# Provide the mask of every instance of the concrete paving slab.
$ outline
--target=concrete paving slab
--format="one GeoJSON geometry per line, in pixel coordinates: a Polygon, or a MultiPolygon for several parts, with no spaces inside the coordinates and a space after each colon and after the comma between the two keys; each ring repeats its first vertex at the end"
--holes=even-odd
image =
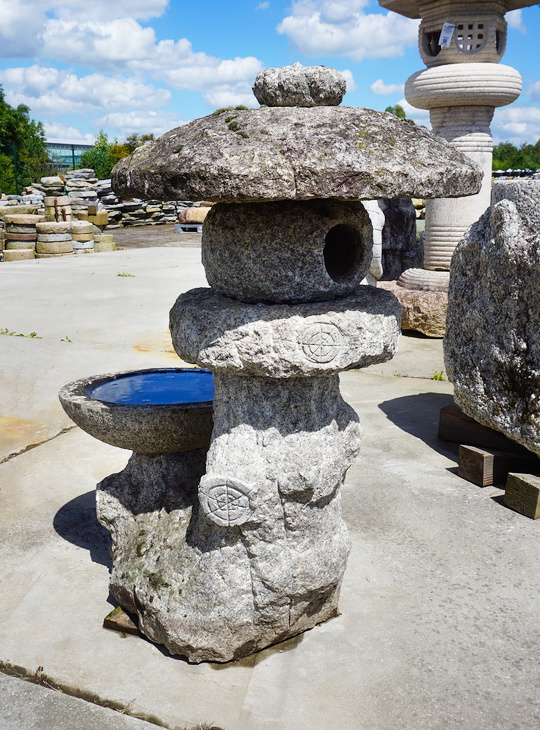
{"type": "Polygon", "coordinates": [[[123,467],[129,454],[94,440],[76,429],[0,465],[0,532],[5,536],[0,551],[0,664],[18,667],[32,676],[40,665],[51,682],[99,702],[114,702],[141,717],[150,716],[171,729],[208,721],[228,730],[260,728],[310,729],[332,727],[379,730],[462,727],[483,729],[536,728],[539,720],[538,617],[537,602],[540,580],[536,567],[540,536],[536,523],[509,510],[493,499],[501,490],[474,487],[453,474],[452,445],[440,447],[436,439],[438,409],[452,398],[449,384],[347,372],[342,378],[344,396],[360,413],[365,433],[362,454],[349,473],[344,493],[344,514],[354,541],[341,598],[342,616],[299,637],[237,663],[192,666],[144,640],[107,631],[100,626],[111,605],[108,601],[107,534],[95,521],[92,490],[100,478],[123,467]]]}
{"type": "Polygon", "coordinates": [[[18,679],[4,674],[0,674],[0,727],[4,730],[104,730],[150,730],[156,726],[129,716],[59,692],[54,692],[49,688],[18,679]]]}
{"type": "MultiPolygon", "coordinates": [[[[540,524],[505,508],[495,487],[479,488],[460,479],[456,473],[457,446],[436,441],[438,410],[451,401],[451,385],[429,379],[443,367],[441,341],[404,338],[390,370],[385,365],[341,375],[342,392],[360,415],[364,431],[362,454],[349,472],[343,495],[344,515],[351,531],[352,549],[341,596],[341,616],[286,643],[230,665],[190,665],[142,639],[105,630],[101,623],[112,607],[108,599],[108,535],[95,520],[94,491],[97,481],[125,466],[129,453],[98,442],[76,428],[57,435],[65,425],[56,392],[63,383],[88,374],[171,362],[164,341],[169,307],[182,290],[205,283],[196,249],[163,248],[11,264],[1,267],[3,299],[0,326],[24,333],[37,332],[43,340],[0,336],[0,401],[3,415],[36,421],[50,439],[0,464],[0,667],[43,681],[98,704],[110,704],[173,729],[207,722],[228,730],[313,730],[338,727],[347,730],[536,729],[540,725],[539,615],[538,611],[540,524]],[[140,348],[144,332],[156,338],[151,346],[140,348]],[[116,277],[119,272],[136,273],[136,277],[116,277]]],[[[16,443],[34,446],[36,433],[30,425],[16,443]]],[[[13,692],[13,713],[25,697],[13,692]]]]}

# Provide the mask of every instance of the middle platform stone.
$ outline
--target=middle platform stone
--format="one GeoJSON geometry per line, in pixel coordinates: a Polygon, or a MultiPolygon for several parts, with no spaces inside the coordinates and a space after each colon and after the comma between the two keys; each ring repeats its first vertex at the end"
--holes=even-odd
{"type": "Polygon", "coordinates": [[[248,304],[226,297],[208,288],[193,289],[179,296],[170,313],[170,327],[174,349],[183,360],[219,372],[242,375],[276,378],[307,377],[326,375],[391,359],[396,352],[400,333],[401,308],[395,297],[389,292],[371,287],[360,287],[353,295],[328,302],[314,302],[290,305],[284,304],[248,304]]]}

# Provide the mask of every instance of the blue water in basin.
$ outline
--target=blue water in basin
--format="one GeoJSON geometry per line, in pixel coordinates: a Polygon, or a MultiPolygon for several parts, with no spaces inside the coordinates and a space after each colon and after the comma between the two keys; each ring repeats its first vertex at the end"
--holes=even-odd
{"type": "Polygon", "coordinates": [[[172,405],[198,403],[212,401],[214,393],[213,375],[210,371],[195,369],[157,369],[122,375],[94,386],[89,386],[85,389],[88,396],[106,403],[140,405],[172,405]]]}

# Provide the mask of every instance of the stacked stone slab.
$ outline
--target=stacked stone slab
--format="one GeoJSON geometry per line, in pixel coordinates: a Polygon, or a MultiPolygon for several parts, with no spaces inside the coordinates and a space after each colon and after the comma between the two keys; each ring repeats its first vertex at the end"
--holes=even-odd
{"type": "Polygon", "coordinates": [[[72,220],[71,200],[69,196],[48,196],[43,199],[46,221],[57,222],[68,222],[72,220]]]}
{"type": "Polygon", "coordinates": [[[97,191],[99,202],[99,206],[108,212],[108,221],[107,228],[112,229],[121,227],[155,225],[176,222],[178,214],[183,210],[200,205],[189,201],[162,201],[155,199],[150,200],[132,199],[124,201],[112,192],[111,180],[102,180],[97,183],[97,191]]]}
{"type": "Polygon", "coordinates": [[[396,299],[388,292],[362,284],[371,262],[372,225],[360,200],[417,195],[428,197],[477,193],[481,175],[467,158],[423,128],[404,124],[395,117],[365,109],[337,106],[345,89],[343,77],[323,68],[295,68],[264,76],[256,86],[261,109],[224,111],[175,129],[118,163],[113,173],[113,188],[124,197],[150,194],[159,199],[186,199],[215,201],[203,225],[202,258],[210,287],[182,293],[169,315],[174,347],[182,359],[214,371],[214,427],[204,475],[195,470],[193,457],[182,456],[186,477],[166,483],[165,453],[156,464],[132,460],[130,470],[98,484],[98,517],[113,537],[111,591],[120,604],[139,616],[139,628],[151,639],[194,661],[230,661],[295,635],[335,615],[349,548],[348,532],[341,516],[341,484],[360,447],[359,418],[340,396],[338,372],[390,359],[397,346],[401,311],[396,299]],[[163,497],[169,489],[182,496],[182,509],[167,511],[163,497]],[[198,481],[197,496],[186,488],[198,481]],[[276,79],[280,89],[267,88],[276,79]]]}
{"type": "Polygon", "coordinates": [[[71,228],[71,222],[44,221],[36,225],[37,234],[36,251],[36,258],[53,258],[61,256],[73,254],[73,248],[71,228]]]}
{"type": "Polygon", "coordinates": [[[72,201],[72,209],[75,211],[84,210],[90,205],[96,205],[98,197],[96,186],[98,181],[93,170],[88,168],[73,170],[66,172],[65,177],[66,190],[72,201]]]}
{"type": "Polygon", "coordinates": [[[26,208],[30,207],[35,210],[43,208],[43,194],[38,190],[36,194],[20,195],[11,195],[7,196],[5,195],[0,197],[0,211],[4,208],[20,207],[23,206],[26,208]]]}
{"type": "Polygon", "coordinates": [[[36,227],[40,222],[44,220],[44,216],[40,215],[24,214],[11,214],[7,213],[2,215],[6,224],[5,242],[4,261],[17,261],[35,258],[37,235],[36,227]]]}
{"type": "Polygon", "coordinates": [[[73,246],[73,251],[75,254],[90,253],[94,252],[94,234],[95,229],[92,223],[82,220],[72,221],[71,227],[73,246]]]}
{"type": "Polygon", "coordinates": [[[202,233],[202,227],[207,215],[212,207],[206,205],[197,207],[185,208],[177,215],[178,227],[185,232],[194,231],[202,233]]]}
{"type": "Polygon", "coordinates": [[[55,196],[60,196],[64,194],[64,182],[60,176],[50,176],[48,177],[42,177],[39,183],[34,183],[33,188],[42,192],[44,196],[54,197],[55,196]]]}
{"type": "Polygon", "coordinates": [[[95,234],[94,239],[94,249],[96,253],[112,251],[117,250],[114,241],[114,235],[107,233],[103,233],[101,234],[95,234]]]}
{"type": "Polygon", "coordinates": [[[89,205],[86,210],[78,210],[77,215],[78,219],[82,221],[86,221],[102,231],[108,225],[109,215],[106,210],[99,210],[96,205],[89,205]]]}

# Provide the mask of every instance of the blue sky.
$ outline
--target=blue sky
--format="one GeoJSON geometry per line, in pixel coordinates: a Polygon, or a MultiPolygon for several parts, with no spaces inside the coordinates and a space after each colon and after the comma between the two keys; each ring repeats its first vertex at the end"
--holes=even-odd
{"type": "MultiPolygon", "coordinates": [[[[49,140],[91,141],[100,129],[121,140],[132,132],[161,134],[171,128],[223,106],[241,104],[258,106],[250,88],[259,69],[300,62],[304,65],[328,65],[343,71],[349,87],[343,104],[383,109],[390,104],[403,103],[403,85],[408,76],[424,67],[417,49],[417,22],[381,9],[375,0],[113,0],[0,0],[0,80],[10,105],[27,104],[33,117],[44,122],[49,140]]],[[[507,50],[502,62],[517,69],[523,77],[523,95],[513,104],[496,111],[492,127],[494,141],[535,142],[540,138],[540,8],[535,5],[506,14],[509,27],[507,50]]],[[[406,106],[408,115],[420,123],[428,124],[428,114],[406,106]]]]}

